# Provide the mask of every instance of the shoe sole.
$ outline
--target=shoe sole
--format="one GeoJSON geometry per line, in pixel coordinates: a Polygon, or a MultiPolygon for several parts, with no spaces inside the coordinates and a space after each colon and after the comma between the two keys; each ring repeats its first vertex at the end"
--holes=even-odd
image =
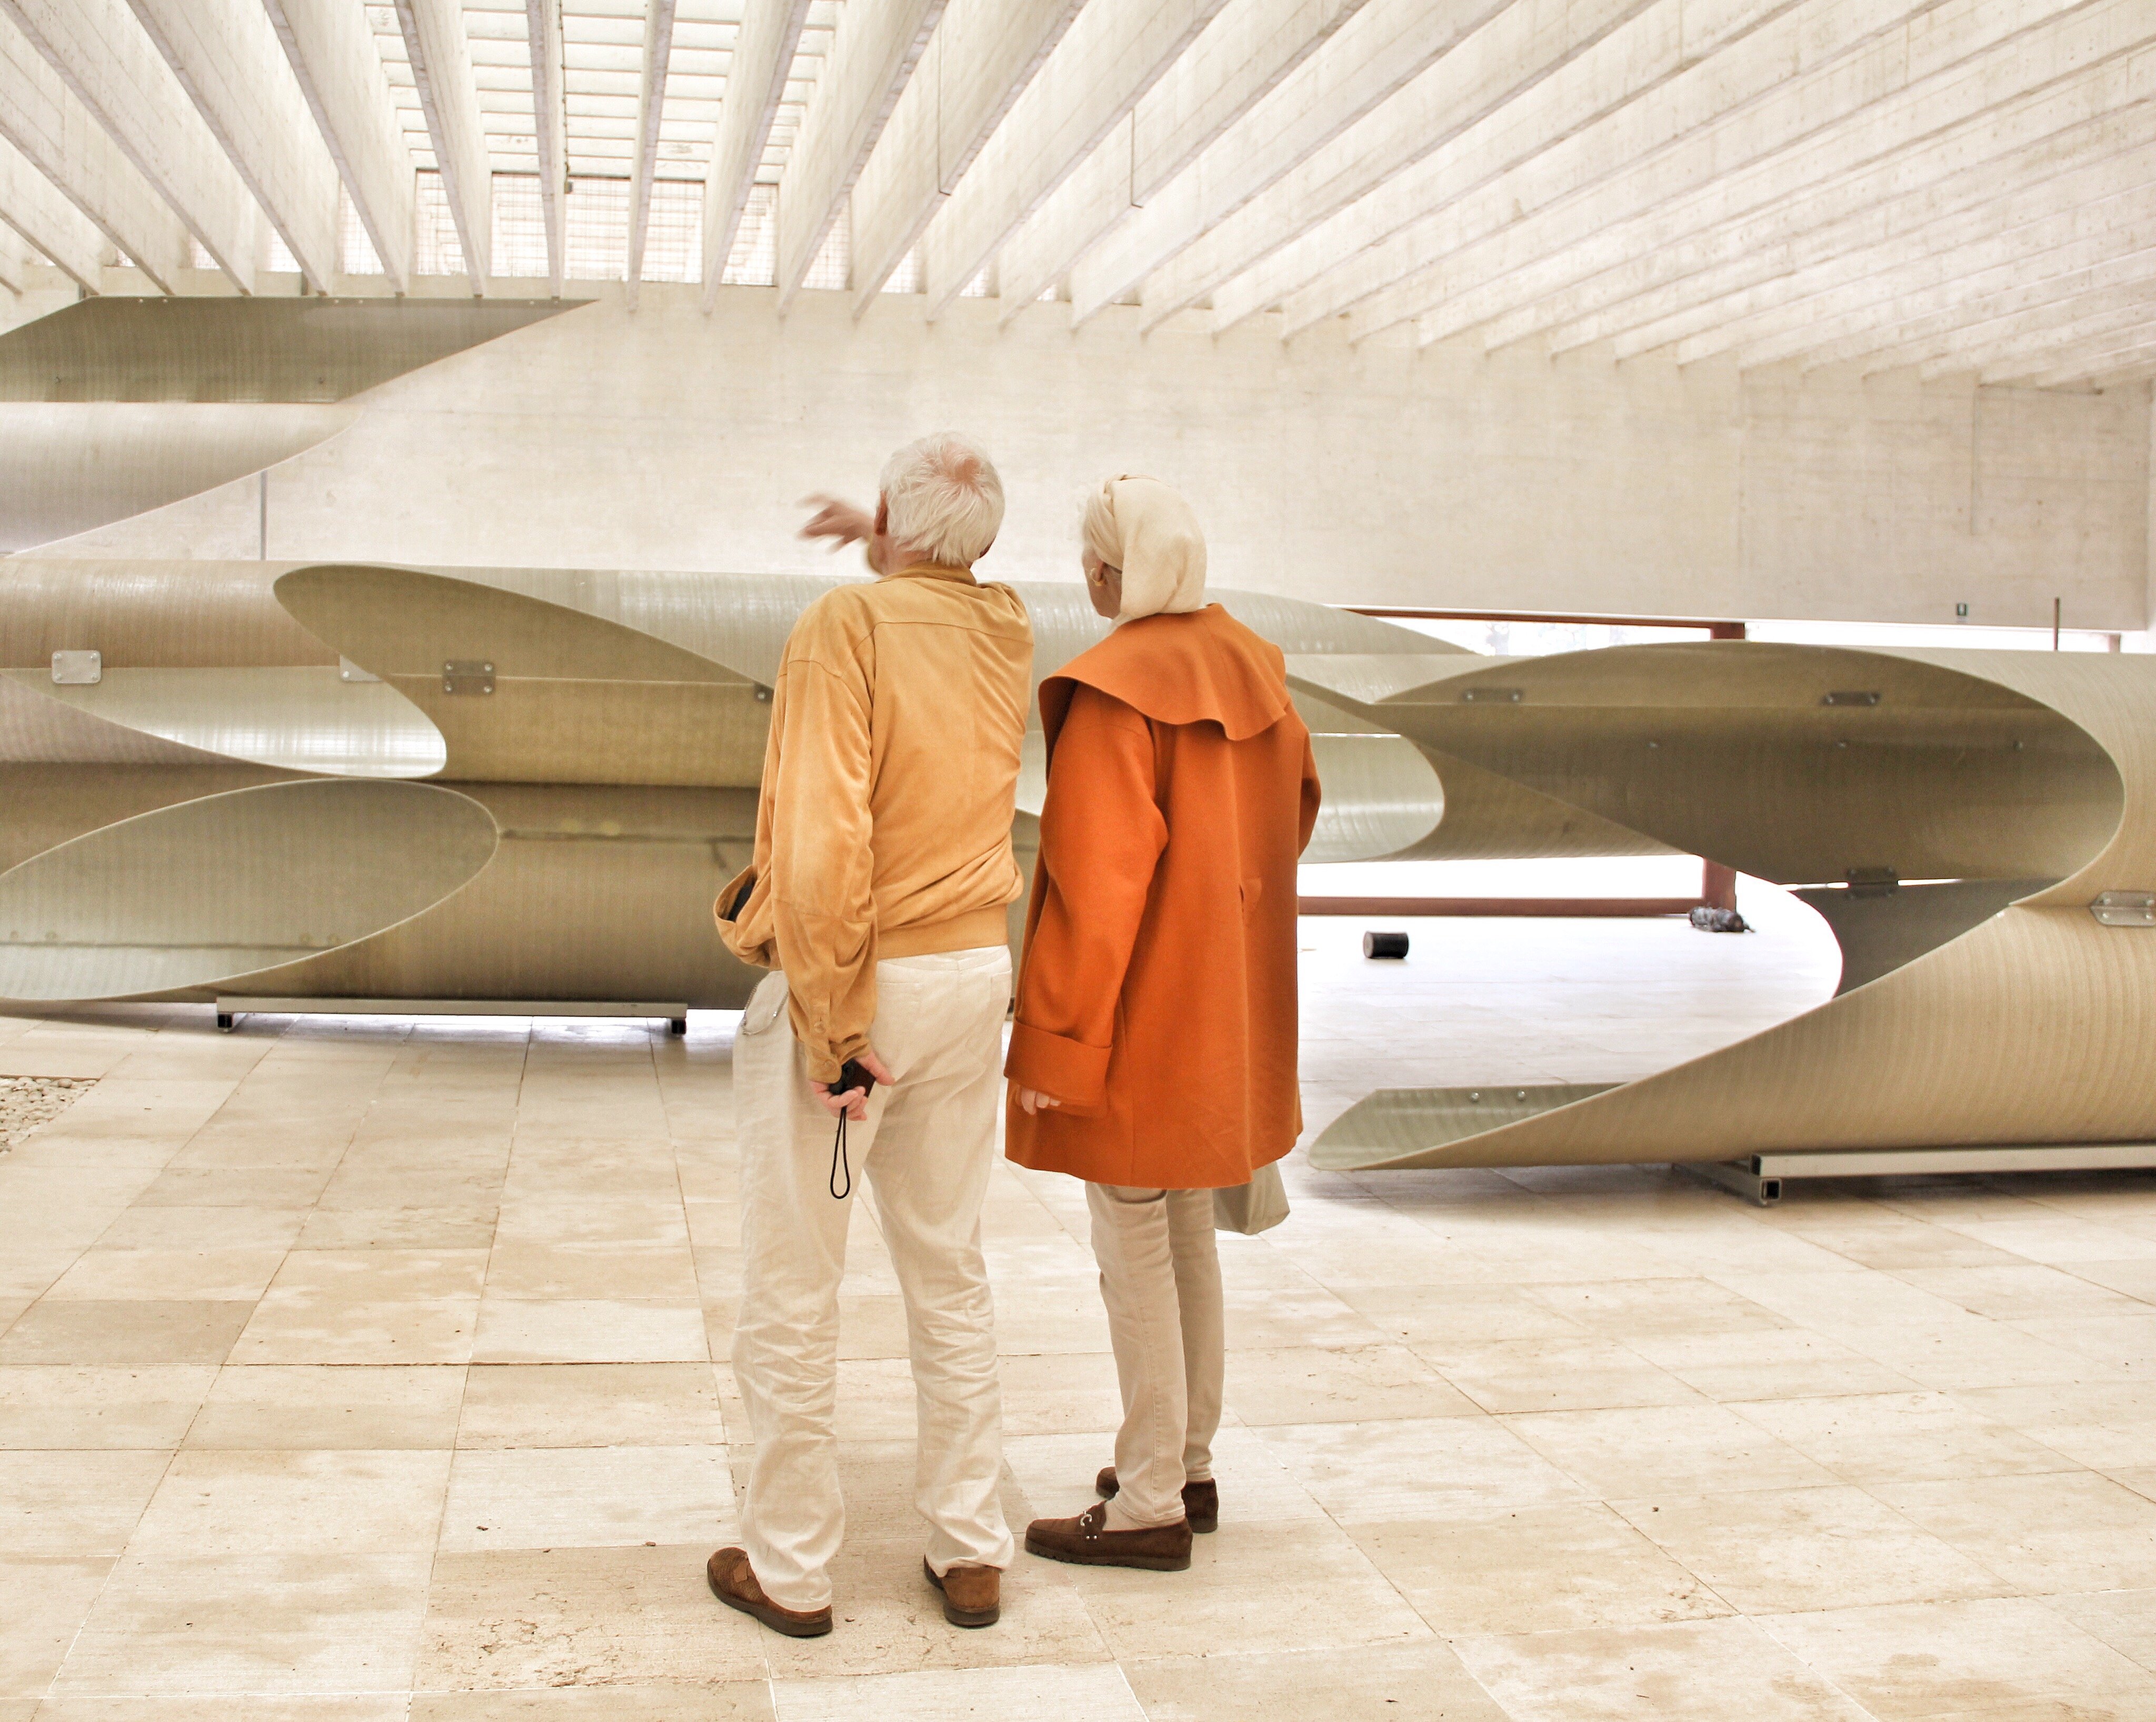
{"type": "Polygon", "coordinates": [[[1180,1556],[1127,1555],[1105,1553],[1096,1555],[1053,1548],[1039,1543],[1029,1535],[1024,1545],[1027,1552],[1037,1556],[1069,1564],[1122,1567],[1149,1570],[1180,1571],[1189,1570],[1192,1560],[1187,1552],[1180,1556]]]}
{"type": "Polygon", "coordinates": [[[807,1638],[829,1635],[832,1630],[832,1622],[828,1614],[820,1619],[804,1622],[778,1614],[774,1608],[756,1605],[726,1591],[707,1575],[707,1583],[714,1596],[725,1605],[752,1618],[770,1629],[793,1638],[807,1638]]]}
{"type": "MultiPolygon", "coordinates": [[[[1186,1509],[1186,1520],[1193,1532],[1199,1534],[1210,1534],[1217,1530],[1219,1520],[1217,1515],[1202,1519],[1188,1514],[1186,1509]]],[[[1096,1483],[1096,1495],[1102,1499],[1114,1498],[1113,1493],[1102,1493],[1096,1483]]]]}
{"type": "Polygon", "coordinates": [[[961,1608],[951,1601],[941,1580],[924,1560],[923,1570],[929,1582],[942,1599],[944,1616],[949,1623],[963,1628],[982,1628],[996,1624],[999,1618],[999,1606],[986,1610],[968,1610],[961,1608]]]}

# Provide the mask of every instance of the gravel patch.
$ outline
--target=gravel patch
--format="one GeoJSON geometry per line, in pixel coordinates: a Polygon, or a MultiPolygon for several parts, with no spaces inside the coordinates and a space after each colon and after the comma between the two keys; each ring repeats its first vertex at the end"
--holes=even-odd
{"type": "Polygon", "coordinates": [[[0,1078],[0,1154],[59,1116],[95,1085],[94,1079],[79,1079],[19,1077],[0,1078]]]}

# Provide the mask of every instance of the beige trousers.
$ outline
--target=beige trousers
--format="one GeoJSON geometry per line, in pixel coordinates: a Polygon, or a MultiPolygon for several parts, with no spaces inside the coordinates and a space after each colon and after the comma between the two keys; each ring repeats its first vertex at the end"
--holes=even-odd
{"type": "Polygon", "coordinates": [[[1223,1293],[1214,1235],[1214,1200],[1211,1190],[1169,1191],[1087,1184],[1091,1231],[1126,1414],[1114,1447],[1119,1493],[1107,1503],[1107,1529],[1122,1530],[1175,1523],[1185,1517],[1180,1493],[1184,1483],[1212,1477],[1211,1445],[1221,1416],[1224,1362],[1223,1293]]]}
{"type": "MultiPolygon", "coordinates": [[[[849,1125],[848,1156],[889,1252],[905,1301],[918,1424],[915,1504],[929,1525],[927,1560],[939,1576],[953,1565],[1009,1565],[1014,1549],[999,1503],[1000,1404],[993,1313],[979,1229],[1003,1093],[1001,1031],[1010,993],[1010,955],[998,947],[880,962],[872,1044],[896,1080],[872,1092],[865,1123],[849,1125]]],[[[741,1514],[743,1543],[765,1594],[788,1609],[814,1611],[832,1600],[827,1570],[844,1530],[834,1435],[839,1290],[852,1200],[830,1195],[834,1122],[808,1087],[805,1062],[789,1026],[783,975],[769,976],[753,995],[736,1044],[733,1076],[742,1168],[744,1287],[731,1358],[756,1447],[741,1514]]]]}

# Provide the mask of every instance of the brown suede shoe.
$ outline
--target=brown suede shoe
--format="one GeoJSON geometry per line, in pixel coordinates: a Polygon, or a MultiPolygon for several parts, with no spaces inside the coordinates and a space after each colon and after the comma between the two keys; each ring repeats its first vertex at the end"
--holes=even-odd
{"type": "Polygon", "coordinates": [[[1191,1564],[1192,1530],[1186,1521],[1140,1529],[1117,1531],[1106,1529],[1105,1504],[1092,1507],[1075,1519],[1035,1520],[1028,1528],[1024,1545],[1029,1553],[1046,1558],[1075,1564],[1174,1571],[1186,1570],[1191,1564]]]}
{"type": "MultiPolygon", "coordinates": [[[[1209,1534],[1217,1530],[1219,1519],[1219,1497],[1217,1483],[1213,1478],[1186,1483],[1180,1493],[1189,1529],[1199,1534],[1209,1534]]],[[[1096,1476],[1096,1492],[1104,1498],[1112,1498],[1118,1492],[1119,1485],[1115,1466],[1104,1467],[1096,1476]]]]}
{"type": "Polygon", "coordinates": [[[957,1627],[973,1628],[994,1625],[999,1617],[999,1569],[969,1565],[952,1566],[939,1578],[924,1555],[923,1570],[930,1584],[943,1596],[946,1620],[957,1627]]]}
{"type": "Polygon", "coordinates": [[[791,1611],[772,1601],[763,1593],[744,1549],[728,1546],[716,1550],[707,1561],[707,1581],[714,1595],[723,1603],[756,1619],[774,1631],[792,1637],[810,1637],[828,1635],[832,1630],[832,1614],[829,1606],[812,1611],[791,1611]]]}

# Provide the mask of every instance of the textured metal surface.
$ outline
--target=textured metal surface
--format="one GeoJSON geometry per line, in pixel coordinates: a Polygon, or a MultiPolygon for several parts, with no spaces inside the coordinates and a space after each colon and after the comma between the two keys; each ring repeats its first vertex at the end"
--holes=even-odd
{"type": "Polygon", "coordinates": [[[443,738],[424,715],[391,686],[381,682],[348,682],[328,667],[254,668],[222,670],[138,668],[111,671],[93,686],[40,685],[33,671],[0,671],[1,677],[117,727],[174,742],[201,753],[300,772],[370,777],[425,777],[442,770],[447,754],[443,738]]]}
{"type": "Polygon", "coordinates": [[[539,598],[426,571],[360,565],[325,565],[296,570],[277,581],[278,599],[313,633],[411,701],[444,735],[449,776],[495,781],[752,786],[758,780],[769,714],[751,678],[632,627],[539,598]]]}
{"type": "Polygon", "coordinates": [[[443,358],[575,308],[582,301],[475,299],[185,297],[114,296],[90,297],[0,334],[0,403],[334,403],[443,358]]]}
{"type": "MultiPolygon", "coordinates": [[[[1413,688],[1365,663],[1340,678],[1378,697],[1365,704],[1337,686],[1329,697],[1535,782],[1558,784],[1679,843],[1707,835],[1704,853],[1787,879],[1948,877],[1893,890],[1806,892],[1845,943],[1845,986],[1829,1004],[1697,1061],[1600,1094],[1537,1093],[1525,1114],[1478,1125],[1449,1090],[1374,1094],[1336,1121],[1312,1148],[1313,1163],[1332,1169],[1722,1159],[1765,1152],[2141,1140],[2156,1133],[2156,944],[2097,924],[2088,912],[2099,892],[2128,889],[2156,865],[2156,666],[2131,657],[2003,653],[1872,652],[1718,645],[1624,649],[1507,670],[1524,684],[1522,706],[1462,722],[1455,676],[1413,688]],[[1820,693],[1856,681],[1854,659],[1880,701],[1826,707],[1820,693]]],[[[1322,681],[1326,666],[1313,657],[1299,671],[1322,681]]]]}
{"type": "MultiPolygon", "coordinates": [[[[2097,892],[2146,890],[2156,866],[2156,665],[2119,656],[1860,651],[1736,643],[1630,648],[1500,663],[1325,608],[1229,592],[1223,601],[1284,645],[1328,789],[1315,859],[1696,851],[1799,887],[1871,877],[1921,882],[1819,897],[1845,948],[1845,991],[1828,1005],[1705,1059],[1614,1089],[1408,1091],[1372,1097],[1324,1133],[1313,1158],[1337,1167],[1709,1159],[1780,1149],[2138,1139],[2156,1134],[2156,942],[2095,923],[2097,892]]],[[[329,947],[320,928],[295,928],[269,879],[254,972],[216,974],[202,938],[167,990],[311,998],[680,1000],[699,1007],[739,1005],[757,978],[724,953],[708,918],[711,897],[749,856],[768,706],[758,700],[795,617],[836,581],[593,571],[41,563],[1,568],[0,640],[0,853],[45,852],[18,874],[57,882],[147,806],[151,836],[183,829],[190,795],[277,769],[440,770],[502,834],[491,865],[408,918],[329,947]],[[104,652],[100,685],[54,688],[51,651],[104,652]],[[444,666],[493,665],[495,694],[444,693],[444,666]],[[346,680],[339,655],[382,681],[346,680]]],[[[1045,675],[1103,633],[1074,583],[1027,587],[1045,675]]],[[[1041,749],[1034,732],[1013,839],[1026,866],[1037,847],[1041,749]]],[[[372,832],[376,865],[419,897],[398,820],[372,832]]],[[[109,939],[88,939],[95,976],[140,982],[109,939]]],[[[140,846],[128,877],[157,875],[163,843],[140,846]]],[[[388,784],[282,786],[392,790],[388,784]]]]}
{"type": "Polygon", "coordinates": [[[474,878],[494,855],[496,831],[486,811],[472,799],[429,786],[393,783],[305,781],[248,789],[186,802],[104,828],[42,854],[0,876],[0,998],[49,1000],[129,996],[208,984],[348,945],[428,910],[474,878]]]}
{"type": "Polygon", "coordinates": [[[75,535],[192,496],[261,470],[323,442],[350,423],[357,409],[341,405],[146,405],[91,402],[80,404],[22,404],[0,406],[0,553],[12,553],[75,535]]]}
{"type": "Polygon", "coordinates": [[[681,1000],[696,1008],[741,1008],[762,974],[736,961],[718,940],[710,907],[721,884],[747,862],[753,844],[757,797],[754,790],[457,784],[451,786],[485,805],[501,830],[495,861],[467,887],[420,918],[341,950],[252,974],[225,990],[260,995],[482,999],[681,1000]]]}
{"type": "Polygon", "coordinates": [[[336,664],[336,655],[277,603],[275,579],[300,564],[279,561],[177,560],[17,557],[0,562],[0,668],[33,668],[48,664],[54,651],[71,649],[97,649],[105,667],[227,668],[336,664]]]}
{"type": "MultiPolygon", "coordinates": [[[[1904,878],[2065,878],[2100,851],[2121,820],[2123,789],[2108,750],[2082,727],[2015,683],[2041,653],[1891,654],[1757,643],[1719,642],[1625,647],[1528,660],[1296,657],[1290,674],[1316,693],[1396,728],[1444,758],[1456,757],[1522,787],[1671,846],[1782,883],[1841,882],[1855,869],[1887,866],[1904,878]],[[1885,691],[1877,707],[1825,707],[1820,694],[1862,671],[1885,691]],[[1460,698],[1471,685],[1499,678],[1523,699],[1483,706],[1460,698]]],[[[2123,659],[2115,676],[2156,681],[2149,671],[2123,659]]]]}

